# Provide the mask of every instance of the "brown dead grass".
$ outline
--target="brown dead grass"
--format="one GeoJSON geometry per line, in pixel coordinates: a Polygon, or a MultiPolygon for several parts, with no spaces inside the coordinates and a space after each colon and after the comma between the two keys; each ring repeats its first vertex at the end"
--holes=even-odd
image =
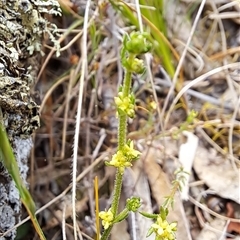
{"type": "MultiPolygon", "coordinates": [[[[55,58],[54,52],[45,47],[46,54],[42,61],[42,67],[36,87],[42,101],[41,110],[41,127],[34,136],[35,143],[31,158],[31,170],[29,179],[32,192],[39,206],[44,206],[40,214],[44,231],[48,239],[62,239],[62,228],[66,233],[66,239],[71,240],[73,236],[71,213],[71,164],[72,157],[79,83],[79,78],[76,74],[75,70],[81,58],[80,42],[82,35],[82,22],[79,26],[60,38],[62,50],[60,58],[55,58]]],[[[78,225],[82,233],[83,239],[90,239],[95,237],[95,204],[93,189],[93,178],[98,175],[99,183],[99,202],[101,210],[108,207],[113,188],[114,170],[105,166],[103,160],[110,158],[116,147],[117,135],[117,125],[113,100],[123,75],[119,60],[120,40],[124,31],[131,32],[131,27],[127,26],[126,21],[112,9],[109,3],[98,5],[92,2],[91,11],[92,22],[89,24],[95,27],[95,33],[91,35],[90,28],[88,38],[88,67],[85,79],[81,123],[81,131],[79,137],[78,156],[78,180],[76,206],[78,225]],[[94,16],[97,11],[99,16],[94,16]]],[[[199,82],[186,92],[187,109],[179,102],[175,105],[168,122],[166,122],[164,135],[158,123],[163,121],[151,107],[153,100],[153,90],[148,82],[139,76],[135,76],[134,87],[137,97],[137,118],[129,124],[130,136],[135,140],[140,150],[147,149],[152,139],[158,140],[157,149],[165,148],[165,155],[161,152],[156,164],[168,174],[168,180],[172,178],[172,173],[177,166],[173,163],[170,167],[168,162],[177,161],[178,150],[170,151],[165,144],[164,136],[174,142],[173,136],[186,119],[187,111],[194,109],[199,112],[197,118],[186,129],[197,134],[204,148],[208,151],[213,148],[224,161],[230,161],[233,167],[232,172],[239,170],[240,147],[240,99],[240,64],[238,69],[230,68],[209,76],[204,80],[199,82]]],[[[227,2],[219,4],[207,3],[204,10],[192,40],[191,48],[187,53],[183,67],[185,81],[183,86],[215,68],[239,61],[239,24],[233,19],[221,19],[221,15],[216,12],[219,7],[223,9],[227,2]]],[[[182,1],[174,5],[174,10],[179,12],[173,19],[166,17],[170,41],[181,56],[195,16],[199,6],[189,1],[182,1]],[[194,9],[188,19],[186,17],[189,9],[194,9]],[[177,24],[182,27],[175,28],[177,24]]],[[[211,223],[212,219],[192,201],[184,203],[186,220],[193,239],[198,239],[207,223],[211,223]]],[[[60,19],[55,19],[64,33],[74,21],[81,21],[84,11],[84,2],[60,0],[66,11],[60,19]]],[[[153,54],[152,59],[152,71],[158,100],[157,105],[162,108],[172,82],[167,80],[168,76],[160,67],[160,63],[156,62],[153,54]]],[[[206,207],[212,209],[209,198],[202,194],[209,187],[194,173],[191,179],[190,195],[206,207]]],[[[233,201],[223,197],[216,192],[206,195],[218,201],[213,207],[220,206],[214,212],[229,217],[226,213],[226,204],[233,204],[233,201]]],[[[149,203],[153,211],[157,211],[159,206],[149,190],[149,203]]],[[[146,176],[145,183],[152,185],[142,165],[139,176],[146,176]]],[[[166,110],[167,115],[170,106],[178,92],[173,92],[166,110]]],[[[133,239],[125,226],[123,228],[125,239],[133,239]]],[[[224,235],[227,231],[227,227],[219,230],[211,230],[224,235]]],[[[228,10],[234,12],[239,11],[238,6],[233,5],[228,10]]],[[[125,184],[124,197],[128,196],[129,189],[125,184]]],[[[238,233],[231,228],[230,237],[238,233]]],[[[132,192],[137,186],[138,177],[132,188],[132,192]]],[[[230,218],[238,218],[231,214],[230,218]]],[[[185,239],[191,239],[186,234],[185,239]]]]}

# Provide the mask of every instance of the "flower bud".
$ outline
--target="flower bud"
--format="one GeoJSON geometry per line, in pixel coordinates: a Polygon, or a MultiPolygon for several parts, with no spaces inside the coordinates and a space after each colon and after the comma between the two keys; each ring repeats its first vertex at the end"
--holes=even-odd
{"type": "Polygon", "coordinates": [[[147,38],[148,34],[146,33],[134,32],[130,34],[129,41],[126,42],[126,48],[129,53],[136,54],[142,54],[146,53],[151,49],[152,45],[151,43],[147,41],[147,38]]]}
{"type": "Polygon", "coordinates": [[[133,197],[129,199],[127,199],[127,201],[126,208],[130,211],[136,212],[140,207],[141,205],[140,198],[138,197],[133,197]]]}

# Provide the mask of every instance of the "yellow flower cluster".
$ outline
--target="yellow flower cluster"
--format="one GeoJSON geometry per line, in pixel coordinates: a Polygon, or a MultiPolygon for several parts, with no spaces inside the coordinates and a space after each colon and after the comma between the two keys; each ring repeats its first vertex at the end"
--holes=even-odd
{"type": "Polygon", "coordinates": [[[177,223],[175,222],[169,224],[167,220],[163,220],[161,216],[159,215],[156,222],[151,226],[152,231],[155,232],[156,236],[155,240],[174,240],[175,238],[175,233],[177,229],[177,223]]]}
{"type": "Polygon", "coordinates": [[[130,70],[135,73],[138,74],[143,74],[145,70],[144,61],[141,59],[135,58],[132,62],[130,66],[130,70]]]}
{"type": "Polygon", "coordinates": [[[129,167],[132,166],[132,161],[137,159],[140,155],[141,153],[138,151],[134,149],[133,141],[128,142],[130,143],[125,144],[125,145],[122,150],[118,150],[116,154],[113,155],[111,160],[108,164],[108,165],[113,166],[117,168],[119,168],[120,172],[123,173],[125,167],[129,167]]]}
{"type": "Polygon", "coordinates": [[[111,224],[112,224],[113,218],[113,214],[111,210],[111,208],[107,211],[103,211],[99,212],[99,216],[102,220],[102,224],[104,228],[104,229],[108,229],[111,224]]]}
{"type": "Polygon", "coordinates": [[[117,106],[118,114],[121,115],[123,113],[127,115],[128,117],[133,118],[135,114],[134,108],[135,106],[135,100],[133,96],[133,95],[130,94],[128,97],[123,97],[123,93],[121,91],[118,93],[118,97],[115,97],[114,99],[117,106]]]}
{"type": "Polygon", "coordinates": [[[133,141],[130,141],[126,144],[125,145],[123,149],[124,154],[126,157],[128,161],[136,160],[139,156],[141,153],[137,150],[134,149],[134,145],[133,141]]]}

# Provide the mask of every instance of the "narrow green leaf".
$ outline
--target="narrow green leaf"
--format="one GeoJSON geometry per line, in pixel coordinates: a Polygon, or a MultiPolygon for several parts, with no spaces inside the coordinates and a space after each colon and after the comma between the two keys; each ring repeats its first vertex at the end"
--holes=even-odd
{"type": "MultiPolygon", "coordinates": [[[[40,239],[42,240],[46,240],[46,239],[40,227],[35,215],[35,205],[33,200],[29,192],[24,184],[22,179],[20,175],[19,169],[12,149],[9,142],[6,131],[2,124],[1,119],[0,120],[0,159],[15,183],[20,195],[22,203],[23,203],[31,219],[35,229],[39,235],[40,239]]],[[[0,113],[0,118],[1,116],[1,111],[0,113]]]]}

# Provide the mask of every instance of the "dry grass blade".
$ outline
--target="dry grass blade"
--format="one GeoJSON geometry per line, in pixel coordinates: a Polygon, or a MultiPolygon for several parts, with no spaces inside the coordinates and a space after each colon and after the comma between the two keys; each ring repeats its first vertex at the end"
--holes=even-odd
{"type": "Polygon", "coordinates": [[[83,32],[82,45],[81,50],[82,48],[82,58],[81,73],[79,87],[79,93],[77,110],[76,125],[74,139],[73,153],[72,172],[72,201],[73,217],[72,215],[73,221],[74,235],[74,239],[77,240],[77,229],[76,214],[75,210],[76,192],[76,188],[77,168],[78,146],[79,141],[80,125],[81,115],[82,109],[83,87],[84,87],[85,71],[87,68],[87,39],[88,25],[88,21],[90,5],[91,0],[88,0],[87,2],[85,14],[84,19],[83,32]]]}
{"type": "MultiPolygon", "coordinates": [[[[172,83],[173,83],[169,91],[165,101],[164,104],[161,115],[162,119],[164,115],[168,104],[169,102],[170,97],[172,94],[174,90],[178,77],[179,74],[185,58],[186,56],[187,51],[192,39],[194,33],[198,22],[201,14],[205,5],[206,1],[207,0],[203,0],[198,10],[198,12],[195,19],[187,42],[183,52],[181,56],[176,70],[173,78],[172,83]]],[[[167,118],[166,119],[163,126],[164,126],[165,129],[168,121],[167,118]]]]}
{"type": "Polygon", "coordinates": [[[230,63],[232,64],[228,64],[221,67],[219,67],[208,72],[202,75],[195,79],[184,87],[182,89],[177,95],[174,99],[165,118],[165,124],[163,125],[167,126],[166,125],[169,120],[171,113],[173,110],[175,106],[183,94],[187,92],[186,91],[196,84],[200,82],[205,80],[208,77],[215,74],[228,69],[230,68],[237,69],[239,68],[239,63],[230,63]]]}

